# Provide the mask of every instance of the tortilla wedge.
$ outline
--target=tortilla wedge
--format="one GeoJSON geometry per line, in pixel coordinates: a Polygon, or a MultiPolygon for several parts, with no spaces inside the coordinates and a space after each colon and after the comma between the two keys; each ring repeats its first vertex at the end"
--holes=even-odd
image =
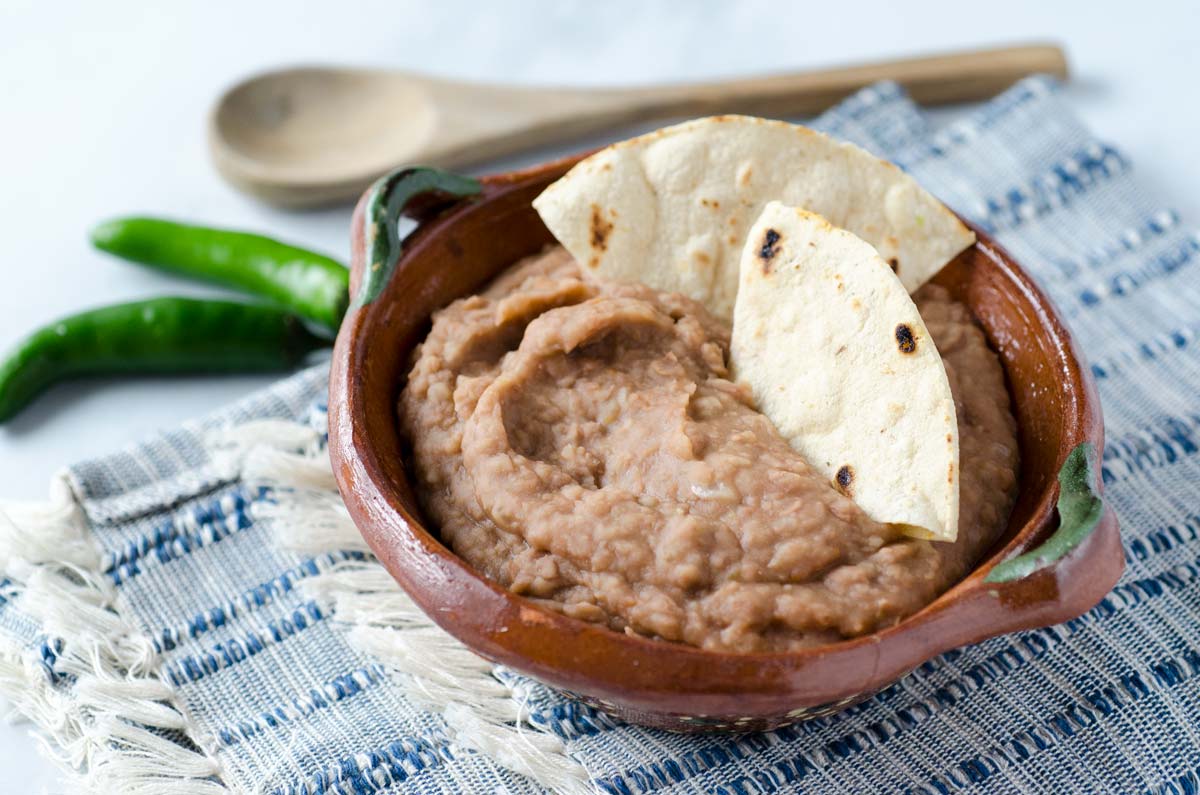
{"type": "Polygon", "coordinates": [[[742,253],[731,346],[731,360],[736,377],[751,386],[758,405],[806,461],[877,521],[902,525],[914,535],[952,542],[957,536],[959,497],[959,446],[955,406],[945,368],[916,307],[901,282],[870,244],[812,213],[772,201],[753,225],[742,253]]]}
{"type": "Polygon", "coordinates": [[[738,280],[738,258],[749,228],[770,199],[815,212],[867,241],[893,266],[909,292],[917,288],[974,241],[974,234],[949,210],[902,171],[859,148],[801,126],[744,116],[718,116],[691,121],[612,145],[583,160],[541,194],[533,204],[552,233],[584,267],[585,271],[606,279],[641,282],[660,290],[680,292],[704,303],[715,314],[727,320],[732,316],[738,280]]]}

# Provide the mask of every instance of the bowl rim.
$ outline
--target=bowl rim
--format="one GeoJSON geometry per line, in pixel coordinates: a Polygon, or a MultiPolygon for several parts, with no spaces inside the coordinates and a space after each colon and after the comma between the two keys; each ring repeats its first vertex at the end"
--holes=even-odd
{"type": "MultiPolygon", "coordinates": [[[[1053,483],[1038,497],[1030,518],[1012,538],[931,603],[893,626],[856,638],[794,651],[740,653],[715,651],[622,633],[560,614],[510,592],[477,572],[425,527],[422,518],[409,512],[382,468],[370,437],[358,431],[366,424],[362,369],[370,355],[369,328],[380,319],[383,302],[351,306],[338,335],[333,355],[329,401],[329,447],[337,483],[353,519],[377,557],[431,619],[480,655],[520,670],[554,686],[649,712],[705,714],[737,696],[744,714],[764,714],[788,706],[824,704],[881,687],[942,652],[1015,630],[1049,625],[1077,616],[1100,600],[1116,582],[1125,563],[1114,514],[1106,509],[1097,527],[1066,557],[1015,581],[986,583],[987,574],[1000,562],[1038,547],[1053,531],[1058,485],[1053,483]],[[961,621],[967,602],[979,605],[993,621],[961,621]],[[866,672],[850,677],[848,668],[866,672]],[[444,588],[465,589],[453,595],[444,588]]],[[[1065,382],[1058,467],[1073,446],[1090,441],[1099,455],[1103,445],[1102,415],[1091,373],[1054,305],[1026,272],[987,234],[975,226],[978,251],[999,267],[1036,310],[1065,382]]],[[[430,242],[467,217],[512,192],[558,177],[586,153],[482,178],[482,195],[425,219],[407,239],[400,260],[418,256],[430,242]]],[[[363,238],[368,189],[354,211],[351,295],[356,295],[367,267],[363,238]]]]}

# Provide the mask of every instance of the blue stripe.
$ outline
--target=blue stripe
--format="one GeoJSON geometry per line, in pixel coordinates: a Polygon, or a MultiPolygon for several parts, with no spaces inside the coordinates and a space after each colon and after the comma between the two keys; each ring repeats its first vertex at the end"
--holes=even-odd
{"type": "Polygon", "coordinates": [[[1087,271],[1096,271],[1122,256],[1133,253],[1162,238],[1169,232],[1177,228],[1180,220],[1177,212],[1168,207],[1148,215],[1141,221],[1088,250],[1077,258],[1057,258],[1052,261],[1060,275],[1066,278],[1073,278],[1087,271]]]}
{"type": "Polygon", "coordinates": [[[1108,300],[1126,297],[1152,282],[1171,275],[1195,262],[1195,255],[1200,249],[1200,239],[1193,235],[1184,240],[1178,247],[1153,257],[1150,261],[1135,269],[1121,270],[1108,277],[1104,281],[1078,291],[1076,297],[1080,305],[1087,308],[1094,307],[1108,300]]]}
{"type": "Polygon", "coordinates": [[[931,139],[906,157],[901,165],[907,169],[928,158],[943,158],[949,155],[953,149],[973,141],[982,133],[997,126],[1006,120],[1016,111],[1025,107],[1035,100],[1051,95],[1057,91],[1058,82],[1052,78],[1035,76],[1021,81],[968,117],[953,124],[935,134],[931,139]]]}
{"type": "Polygon", "coordinates": [[[710,770],[724,766],[739,760],[749,759],[778,744],[780,735],[775,732],[729,738],[722,738],[686,751],[674,757],[667,757],[628,769],[620,773],[594,779],[593,783],[603,792],[612,795],[627,795],[650,792],[661,787],[671,786],[696,777],[710,770]]]}
{"type": "Polygon", "coordinates": [[[313,600],[295,609],[289,616],[268,622],[263,633],[250,629],[239,639],[231,639],[214,645],[201,653],[184,656],[165,665],[166,674],[174,686],[179,687],[185,684],[194,683],[205,677],[255,656],[267,648],[290,638],[327,617],[313,600]]]}
{"type": "Polygon", "coordinates": [[[271,500],[268,490],[260,489],[252,495],[241,487],[212,498],[170,518],[150,532],[128,542],[119,553],[110,553],[105,560],[103,569],[117,586],[142,573],[143,567],[149,563],[165,564],[249,528],[253,522],[251,508],[253,503],[271,500]]]}
{"type": "Polygon", "coordinates": [[[270,795],[327,795],[334,792],[367,795],[379,792],[394,784],[406,781],[419,772],[440,767],[455,758],[448,742],[443,738],[430,735],[426,737],[404,737],[375,750],[342,758],[327,766],[304,782],[291,784],[271,791],[270,795]]]}
{"type": "MultiPolygon", "coordinates": [[[[1200,767],[1193,767],[1181,773],[1170,774],[1167,778],[1151,788],[1142,791],[1141,795],[1200,795],[1200,767]]],[[[1189,760],[1188,764],[1196,764],[1196,759],[1189,760]]]]}
{"type": "Polygon", "coordinates": [[[1172,465],[1192,456],[1200,449],[1200,415],[1192,414],[1162,419],[1140,430],[1117,435],[1106,440],[1101,469],[1103,482],[1107,485],[1129,478],[1133,475],[1172,465]]]}
{"type": "Polygon", "coordinates": [[[354,551],[337,551],[304,560],[296,566],[224,603],[194,614],[183,627],[169,627],[159,630],[154,640],[156,649],[160,651],[170,651],[176,648],[185,637],[197,638],[238,618],[273,603],[279,598],[292,592],[300,581],[317,575],[340,563],[347,561],[361,561],[367,559],[363,553],[354,551]]]}
{"type": "Polygon", "coordinates": [[[1157,334],[1151,338],[1140,342],[1134,347],[1095,362],[1091,365],[1093,374],[1099,379],[1106,379],[1132,365],[1140,365],[1157,362],[1168,354],[1185,351],[1190,352],[1195,350],[1192,345],[1200,334],[1200,324],[1190,324],[1157,334]]]}
{"type": "Polygon", "coordinates": [[[983,215],[976,220],[989,232],[994,233],[1002,229],[1011,230],[1031,220],[1042,218],[1054,211],[1068,205],[1094,188],[1128,169],[1130,163],[1125,156],[1113,147],[1099,142],[1094,142],[1077,151],[1065,160],[1052,166],[1048,171],[1022,185],[1016,185],[983,200],[983,215]]]}
{"type": "Polygon", "coordinates": [[[590,706],[574,701],[566,701],[552,704],[546,707],[528,709],[525,716],[531,724],[542,730],[552,732],[565,741],[593,735],[616,728],[620,725],[611,717],[590,706]]]}
{"type": "Polygon", "coordinates": [[[270,712],[262,712],[255,718],[239,722],[234,726],[218,730],[217,736],[223,746],[231,747],[267,731],[290,723],[358,695],[386,681],[386,671],[380,664],[371,664],[338,676],[324,683],[310,688],[307,693],[292,697],[286,709],[278,707],[270,712]]]}
{"type": "Polygon", "coordinates": [[[1138,532],[1137,528],[1122,531],[1124,545],[1127,560],[1131,562],[1144,562],[1154,556],[1173,551],[1178,548],[1187,546],[1200,540],[1200,516],[1192,512],[1179,522],[1163,525],[1145,532],[1135,537],[1131,537],[1132,533],[1138,532]]]}
{"type": "Polygon", "coordinates": [[[221,509],[220,503],[224,500],[233,500],[236,507],[240,507],[246,501],[244,489],[239,486],[222,495],[210,496],[206,502],[200,503],[168,519],[150,532],[128,541],[121,550],[105,553],[102,563],[102,571],[107,573],[121,565],[136,562],[155,548],[174,539],[184,532],[211,522],[215,513],[221,509]]]}

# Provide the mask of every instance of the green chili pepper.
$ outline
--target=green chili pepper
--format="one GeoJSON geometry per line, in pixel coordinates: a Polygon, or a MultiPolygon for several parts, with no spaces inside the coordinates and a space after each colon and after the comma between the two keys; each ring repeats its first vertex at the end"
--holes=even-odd
{"type": "Polygon", "coordinates": [[[333,332],[337,330],[348,305],[348,271],[342,264],[331,258],[251,233],[205,228],[156,218],[131,217],[115,219],[93,229],[91,240],[96,247],[119,257],[163,271],[217,284],[264,298],[333,332]]]}
{"type": "Polygon", "coordinates": [[[244,303],[168,297],[111,306],[76,314],[40,328],[17,343],[0,362],[0,422],[7,421],[53,383],[80,376],[131,373],[159,373],[253,372],[289,369],[301,361],[306,354],[329,343],[309,331],[300,318],[279,308],[244,303]]]}

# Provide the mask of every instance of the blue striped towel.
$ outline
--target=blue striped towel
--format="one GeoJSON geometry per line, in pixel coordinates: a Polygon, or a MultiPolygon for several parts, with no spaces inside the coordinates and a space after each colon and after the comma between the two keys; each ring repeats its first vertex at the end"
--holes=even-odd
{"type": "Polygon", "coordinates": [[[1196,267],[1200,239],[1164,201],[1141,190],[1124,155],[1083,128],[1046,78],[1024,81],[971,115],[938,130],[895,85],[883,84],[862,91],[819,119],[816,126],[900,163],[936,194],[999,238],[1055,298],[1090,358],[1105,408],[1108,436],[1102,472],[1109,499],[1122,520],[1128,567],[1122,582],[1095,609],[1067,624],[1003,637],[940,656],[859,706],[836,715],[755,736],[681,736],[624,725],[471,655],[417,616],[348,529],[321,464],[326,369],[313,368],[212,417],[67,471],[50,505],[14,507],[0,525],[0,558],[6,573],[0,610],[0,689],[41,727],[50,747],[85,787],[104,793],[373,793],[546,792],[757,794],[779,792],[1067,792],[1196,793],[1200,790],[1200,533],[1200,287],[1196,267]]]}

